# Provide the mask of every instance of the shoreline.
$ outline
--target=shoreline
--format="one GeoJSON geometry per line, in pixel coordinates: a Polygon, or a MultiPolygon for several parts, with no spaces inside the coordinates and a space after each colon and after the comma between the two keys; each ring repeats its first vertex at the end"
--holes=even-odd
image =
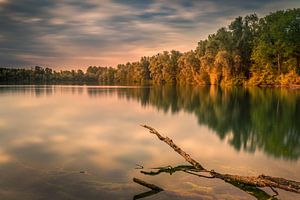
{"type": "MultiPolygon", "coordinates": [[[[144,84],[146,85],[140,84],[128,84],[124,83],[114,84],[84,83],[80,82],[66,83],[38,83],[23,83],[17,82],[19,83],[0,83],[0,87],[7,86],[45,86],[49,85],[60,86],[95,86],[116,87],[142,87],[146,86],[148,87],[154,86],[158,86],[171,85],[169,84],[144,84]]],[[[206,84],[186,84],[185,86],[190,86],[194,87],[203,86],[207,86],[228,87],[246,87],[269,88],[280,88],[298,90],[300,89],[300,84],[296,84],[274,85],[269,85],[265,84],[261,85],[251,85],[247,84],[241,85],[226,85],[206,84]]],[[[175,84],[173,85],[179,86],[183,86],[182,84],[175,84]]]]}

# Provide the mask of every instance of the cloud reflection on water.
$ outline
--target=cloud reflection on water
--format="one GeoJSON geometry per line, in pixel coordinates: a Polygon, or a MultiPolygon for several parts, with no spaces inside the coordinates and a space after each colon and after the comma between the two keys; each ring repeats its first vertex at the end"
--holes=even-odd
{"type": "MultiPolygon", "coordinates": [[[[0,87],[0,94],[0,117],[1,127],[0,136],[1,152],[0,157],[1,167],[7,174],[1,179],[12,183],[7,185],[11,192],[15,189],[25,188],[25,194],[35,191],[39,195],[49,198],[48,190],[53,190],[57,198],[76,194],[75,188],[85,191],[87,196],[80,196],[86,198],[112,197],[119,198],[133,195],[139,188],[131,184],[132,177],[141,175],[133,169],[137,163],[149,167],[176,165],[184,162],[180,157],[138,125],[144,123],[151,125],[175,140],[182,147],[208,168],[231,173],[250,175],[256,175],[262,173],[296,179],[300,179],[295,172],[300,166],[299,161],[290,161],[267,156],[263,150],[257,149],[253,154],[246,151],[237,151],[228,144],[229,138],[222,141],[212,129],[205,125],[199,125],[196,115],[191,115],[189,110],[179,110],[170,108],[176,104],[167,103],[168,98],[154,104],[145,97],[153,98],[154,89],[146,89],[149,93],[142,93],[140,88],[120,88],[45,86],[25,87],[0,87]],[[22,173],[28,173],[24,176],[29,180],[21,184],[14,183],[16,177],[22,173]],[[83,170],[90,172],[92,176],[86,176],[75,173],[83,170]],[[66,174],[62,177],[49,175],[49,171],[66,174]],[[49,181],[51,185],[41,185],[49,181]],[[59,194],[60,189],[65,193],[59,194]]],[[[175,198],[198,198],[225,197],[230,188],[233,196],[247,199],[246,195],[241,192],[219,182],[204,180],[197,180],[187,175],[161,176],[148,179],[174,192],[159,195],[162,199],[167,198],[171,195],[175,198]],[[195,190],[190,182],[201,186],[206,185],[211,193],[205,189],[195,190]]],[[[193,103],[187,101],[181,103],[193,103]]]]}

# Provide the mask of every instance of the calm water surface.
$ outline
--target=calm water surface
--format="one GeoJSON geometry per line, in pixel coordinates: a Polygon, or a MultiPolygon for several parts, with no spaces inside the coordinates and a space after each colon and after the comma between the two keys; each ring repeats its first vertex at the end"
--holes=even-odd
{"type": "MultiPolygon", "coordinates": [[[[0,86],[0,198],[8,200],[17,199],[90,199],[131,199],[135,196],[148,190],[132,181],[133,176],[162,187],[166,191],[147,197],[147,199],[256,199],[250,195],[220,180],[200,178],[183,172],[153,176],[142,175],[135,164],[143,165],[147,171],[155,167],[185,165],[184,159],[138,124],[147,124],[153,126],[163,134],[171,137],[174,141],[208,169],[213,169],[220,172],[245,175],[253,175],[266,174],[300,181],[300,91],[292,90],[241,88],[222,89],[211,87],[193,88],[178,88],[170,87],[156,88],[69,86],[0,86]]],[[[300,199],[300,195],[279,190],[281,199],[300,199]]],[[[272,195],[271,189],[263,189],[272,195]]]]}

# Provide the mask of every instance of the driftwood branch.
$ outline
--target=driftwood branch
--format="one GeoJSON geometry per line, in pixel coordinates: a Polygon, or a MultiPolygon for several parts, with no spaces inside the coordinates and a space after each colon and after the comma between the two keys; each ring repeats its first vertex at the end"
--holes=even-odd
{"type": "Polygon", "coordinates": [[[138,194],[133,197],[133,200],[135,200],[145,198],[156,194],[160,192],[158,191],[151,190],[149,191],[138,194]]]}
{"type": "Polygon", "coordinates": [[[212,177],[216,178],[221,179],[239,188],[241,185],[251,187],[251,188],[270,187],[274,192],[274,188],[277,188],[292,192],[299,193],[300,195],[300,182],[289,180],[282,178],[261,175],[257,177],[251,176],[243,176],[219,173],[215,171],[206,169],[198,162],[174,143],[171,139],[167,137],[163,137],[160,133],[153,128],[149,126],[145,125],[140,125],[149,130],[151,133],[156,135],[159,139],[167,144],[175,151],[180,155],[188,162],[198,170],[202,172],[208,172],[212,177]]]}
{"type": "Polygon", "coordinates": [[[147,172],[149,171],[139,171],[143,174],[153,176],[158,175],[162,173],[167,173],[171,175],[176,172],[179,171],[187,171],[192,172],[190,171],[199,172],[202,170],[197,170],[194,166],[190,165],[179,165],[175,167],[170,166],[164,167],[151,168],[154,169],[158,170],[157,171],[153,171],[147,172]]]}
{"type": "MultiPolygon", "coordinates": [[[[199,174],[195,173],[198,172],[204,172],[200,170],[197,170],[194,166],[190,165],[177,165],[179,166],[171,167],[173,166],[151,168],[158,170],[156,171],[152,171],[148,172],[146,171],[142,171],[140,172],[146,175],[154,176],[158,175],[162,173],[167,173],[171,175],[174,173],[179,172],[183,172],[191,174],[197,176],[201,178],[216,178],[212,176],[206,176],[199,174]]],[[[240,189],[256,198],[256,199],[261,200],[277,200],[276,196],[278,195],[277,191],[275,189],[271,188],[275,194],[275,195],[272,196],[265,192],[265,191],[258,188],[254,186],[248,185],[242,184],[244,183],[232,182],[233,183],[227,182],[230,184],[240,189]]]]}
{"type": "Polygon", "coordinates": [[[134,182],[139,184],[152,190],[159,192],[159,191],[163,191],[163,189],[153,184],[151,184],[137,178],[133,178],[133,180],[134,182]]]}
{"type": "Polygon", "coordinates": [[[148,183],[142,180],[137,178],[133,178],[133,181],[138,184],[148,188],[152,190],[145,192],[144,192],[134,196],[133,198],[134,200],[139,199],[140,199],[150,196],[154,195],[162,191],[163,191],[163,189],[153,184],[148,183]]]}
{"type": "Polygon", "coordinates": [[[201,170],[205,170],[203,166],[202,168],[202,165],[192,158],[191,158],[189,154],[188,154],[179,147],[174,143],[173,143],[172,139],[168,138],[169,137],[164,137],[158,133],[155,129],[149,126],[145,125],[141,125],[142,127],[147,128],[150,132],[151,133],[156,135],[159,139],[167,144],[172,148],[179,154],[188,162],[192,165],[197,169],[201,170]]]}

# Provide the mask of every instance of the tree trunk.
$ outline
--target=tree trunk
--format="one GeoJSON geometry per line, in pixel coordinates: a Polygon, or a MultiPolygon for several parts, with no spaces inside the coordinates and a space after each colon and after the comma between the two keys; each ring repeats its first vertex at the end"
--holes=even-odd
{"type": "Polygon", "coordinates": [[[296,71],[299,76],[300,73],[300,56],[297,56],[296,59],[296,71]]]}
{"type": "Polygon", "coordinates": [[[281,64],[282,60],[281,62],[281,57],[279,53],[278,52],[277,58],[278,72],[280,75],[281,71],[281,64]]]}

